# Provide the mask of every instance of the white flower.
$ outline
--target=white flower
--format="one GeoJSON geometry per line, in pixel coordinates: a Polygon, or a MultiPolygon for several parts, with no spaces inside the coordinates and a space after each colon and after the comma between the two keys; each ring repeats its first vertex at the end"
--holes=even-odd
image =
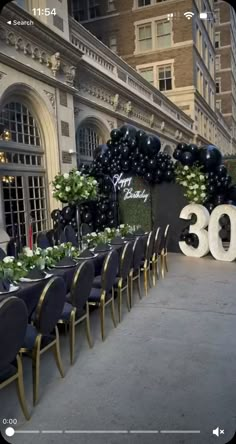
{"type": "Polygon", "coordinates": [[[198,183],[197,185],[196,183],[194,186],[195,189],[198,189],[199,187],[198,183]]]}
{"type": "Polygon", "coordinates": [[[204,180],[204,176],[202,175],[200,175],[200,180],[203,181],[204,180]]]}
{"type": "Polygon", "coordinates": [[[183,181],[182,184],[183,186],[187,186],[187,181],[183,181]]]}
{"type": "Polygon", "coordinates": [[[12,256],[6,256],[3,260],[4,263],[12,263],[13,262],[15,258],[12,256]]]}
{"type": "Polygon", "coordinates": [[[106,231],[107,233],[111,233],[111,229],[108,227],[107,226],[106,231]]]}
{"type": "Polygon", "coordinates": [[[76,171],[75,173],[78,177],[79,175],[80,177],[81,173],[80,171],[76,171]]]}
{"type": "Polygon", "coordinates": [[[194,197],[194,201],[198,201],[198,197],[194,197]]]}
{"type": "Polygon", "coordinates": [[[205,190],[206,189],[205,185],[201,185],[201,190],[205,190]]]}
{"type": "Polygon", "coordinates": [[[28,247],[27,246],[24,250],[24,254],[28,257],[32,257],[33,255],[33,251],[28,247]]]}
{"type": "Polygon", "coordinates": [[[188,175],[186,176],[188,180],[189,179],[191,178],[191,175],[188,175]]]}
{"type": "Polygon", "coordinates": [[[39,256],[42,254],[40,253],[42,253],[40,248],[38,248],[35,250],[35,254],[39,256]]]}
{"type": "Polygon", "coordinates": [[[47,247],[46,250],[48,252],[53,250],[53,247],[47,247]]]}
{"type": "Polygon", "coordinates": [[[189,170],[189,168],[186,164],[184,167],[184,170],[189,170]]]}
{"type": "Polygon", "coordinates": [[[97,237],[97,234],[94,232],[92,232],[91,235],[93,237],[97,237]]]}
{"type": "Polygon", "coordinates": [[[18,261],[17,264],[17,266],[21,267],[22,266],[22,262],[18,261]]]}
{"type": "Polygon", "coordinates": [[[93,180],[92,183],[93,185],[97,185],[97,181],[95,180],[93,180]]]}
{"type": "Polygon", "coordinates": [[[69,177],[69,173],[64,173],[63,177],[65,178],[63,179],[68,179],[69,177]]]}
{"type": "Polygon", "coordinates": [[[125,226],[126,225],[122,224],[118,227],[121,229],[125,228],[125,226]]]}
{"type": "Polygon", "coordinates": [[[195,191],[194,189],[193,194],[196,195],[197,193],[196,189],[195,191]]]}
{"type": "Polygon", "coordinates": [[[71,189],[71,187],[70,186],[66,186],[65,190],[67,191],[65,192],[69,192],[71,189]]]}
{"type": "Polygon", "coordinates": [[[63,197],[63,193],[59,193],[59,197],[62,198],[63,197]]]}
{"type": "Polygon", "coordinates": [[[57,250],[58,248],[59,247],[55,245],[53,248],[53,249],[57,250]]]}
{"type": "Polygon", "coordinates": [[[194,178],[196,175],[193,173],[191,173],[190,178],[194,178]]]}
{"type": "Polygon", "coordinates": [[[75,252],[75,247],[73,245],[71,248],[72,253],[74,250],[75,252]]]}
{"type": "Polygon", "coordinates": [[[202,198],[206,197],[206,193],[202,192],[204,193],[201,193],[201,196],[202,198]]]}
{"type": "Polygon", "coordinates": [[[61,188],[61,185],[57,184],[55,188],[58,190],[61,188]]]}
{"type": "Polygon", "coordinates": [[[66,247],[66,244],[64,243],[62,243],[61,242],[60,247],[64,247],[62,248],[66,247]]]}

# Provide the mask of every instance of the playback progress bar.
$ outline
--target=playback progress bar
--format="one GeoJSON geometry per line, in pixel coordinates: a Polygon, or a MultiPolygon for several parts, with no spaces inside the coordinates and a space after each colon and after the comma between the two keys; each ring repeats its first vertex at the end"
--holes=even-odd
{"type": "Polygon", "coordinates": [[[5,435],[9,437],[18,434],[28,434],[26,435],[33,434],[31,435],[38,434],[44,435],[49,434],[66,434],[71,435],[75,434],[84,435],[90,435],[88,434],[95,435],[120,435],[118,434],[124,435],[129,434],[136,435],[134,434],[141,435],[164,434],[201,434],[200,430],[16,430],[11,427],[5,428],[5,435]]]}

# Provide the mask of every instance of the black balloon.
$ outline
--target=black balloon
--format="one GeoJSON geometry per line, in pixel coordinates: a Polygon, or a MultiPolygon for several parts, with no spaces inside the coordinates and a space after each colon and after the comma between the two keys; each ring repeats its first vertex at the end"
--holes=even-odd
{"type": "Polygon", "coordinates": [[[75,208],[70,206],[67,206],[62,209],[61,213],[63,217],[66,221],[71,221],[75,214],[75,208]]]}
{"type": "Polygon", "coordinates": [[[148,160],[148,166],[150,169],[151,170],[155,170],[157,166],[157,159],[155,158],[150,158],[152,159],[148,160]]]}
{"type": "Polygon", "coordinates": [[[183,151],[181,155],[181,156],[180,160],[183,165],[192,166],[194,164],[194,160],[195,160],[193,155],[192,153],[187,151],[183,151]]]}
{"type": "Polygon", "coordinates": [[[92,218],[92,214],[90,212],[86,212],[88,213],[83,214],[83,220],[86,224],[87,223],[91,222],[92,218]]]}
{"type": "Polygon", "coordinates": [[[216,196],[214,200],[214,204],[217,206],[218,205],[224,204],[225,200],[225,196],[221,194],[220,194],[216,196]]]}
{"type": "Polygon", "coordinates": [[[129,138],[134,139],[136,136],[136,132],[137,132],[136,128],[130,125],[125,125],[121,127],[120,130],[123,141],[126,141],[128,137],[129,138]]]}
{"type": "Polygon", "coordinates": [[[176,148],[174,151],[173,155],[174,159],[179,160],[181,160],[182,150],[176,148]]]}
{"type": "Polygon", "coordinates": [[[198,160],[199,154],[199,149],[197,145],[193,144],[189,144],[187,150],[189,152],[193,155],[194,161],[194,162],[198,160]]]}
{"type": "Polygon", "coordinates": [[[124,172],[128,172],[130,169],[130,162],[126,160],[123,160],[121,163],[121,168],[124,172]]]}
{"type": "Polygon", "coordinates": [[[58,222],[59,222],[61,215],[61,211],[58,209],[54,210],[53,210],[51,214],[51,217],[53,221],[58,222]]]}
{"type": "Polygon", "coordinates": [[[188,145],[185,143],[178,143],[178,146],[177,144],[176,149],[183,151],[188,150],[188,145]]]}
{"type": "Polygon", "coordinates": [[[215,205],[211,202],[206,202],[204,205],[208,210],[210,213],[212,212],[215,207],[215,205]]]}
{"type": "Polygon", "coordinates": [[[107,146],[108,148],[112,148],[113,146],[113,141],[112,140],[108,140],[107,142],[107,146]]]}
{"type": "Polygon", "coordinates": [[[118,129],[113,129],[110,134],[111,140],[114,141],[119,141],[122,135],[121,131],[118,129]]]}
{"type": "Polygon", "coordinates": [[[226,177],[227,175],[227,170],[226,166],[222,164],[223,165],[219,165],[216,169],[216,173],[217,173],[219,177],[226,177]]]}
{"type": "Polygon", "coordinates": [[[144,177],[145,180],[149,182],[152,182],[153,181],[153,177],[152,173],[148,172],[147,172],[144,177]]]}
{"type": "Polygon", "coordinates": [[[216,168],[221,164],[222,158],[221,152],[219,150],[216,146],[212,145],[209,145],[204,147],[200,148],[199,153],[199,160],[201,165],[203,165],[205,171],[215,171],[216,168]]]}
{"type": "Polygon", "coordinates": [[[126,160],[127,159],[128,159],[130,155],[130,151],[129,147],[125,146],[122,146],[121,148],[121,152],[120,150],[122,158],[126,160]]]}
{"type": "Polygon", "coordinates": [[[167,182],[171,182],[174,178],[174,174],[173,171],[172,171],[168,169],[164,174],[164,178],[165,178],[167,182]]]}
{"type": "Polygon", "coordinates": [[[140,148],[142,152],[149,156],[151,156],[158,153],[160,151],[161,145],[160,139],[156,136],[151,135],[147,135],[142,138],[140,148]]]}

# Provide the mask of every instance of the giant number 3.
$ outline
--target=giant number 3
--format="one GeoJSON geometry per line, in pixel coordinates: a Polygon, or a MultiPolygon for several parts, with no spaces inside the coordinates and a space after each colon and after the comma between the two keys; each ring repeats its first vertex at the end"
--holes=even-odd
{"type": "Polygon", "coordinates": [[[180,249],[185,255],[195,257],[201,257],[205,255],[210,251],[213,257],[218,260],[227,261],[234,261],[236,258],[236,207],[229,205],[218,205],[213,211],[210,216],[208,211],[204,206],[196,204],[190,204],[183,208],[180,214],[180,218],[185,219],[190,219],[193,214],[197,215],[197,220],[195,224],[190,226],[189,232],[197,235],[199,239],[199,245],[197,249],[187,245],[184,241],[179,242],[180,249]],[[225,250],[219,235],[220,226],[219,221],[221,216],[225,214],[229,216],[231,225],[231,235],[230,244],[228,250],[225,250]],[[208,232],[204,229],[208,226],[208,232]]]}
{"type": "Polygon", "coordinates": [[[186,256],[199,257],[204,256],[209,253],[209,249],[208,234],[205,229],[208,225],[210,216],[208,210],[204,206],[195,204],[190,204],[183,208],[180,214],[180,218],[184,219],[189,220],[194,213],[197,217],[196,224],[190,225],[189,232],[197,235],[199,240],[199,244],[197,248],[187,245],[184,241],[180,241],[179,244],[181,250],[186,256]]]}

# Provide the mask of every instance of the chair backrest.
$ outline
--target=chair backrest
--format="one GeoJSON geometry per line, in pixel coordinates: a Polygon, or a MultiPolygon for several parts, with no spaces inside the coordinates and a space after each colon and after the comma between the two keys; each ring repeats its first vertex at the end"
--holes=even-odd
{"type": "Polygon", "coordinates": [[[92,228],[87,224],[86,223],[82,223],[80,228],[81,236],[86,236],[88,234],[92,232],[92,228]]]}
{"type": "Polygon", "coordinates": [[[136,270],[140,268],[143,259],[144,253],[144,242],[142,237],[138,237],[135,241],[133,247],[133,269],[136,270]]]}
{"type": "Polygon", "coordinates": [[[118,270],[119,262],[118,258],[118,254],[116,250],[114,250],[107,254],[105,258],[102,269],[101,278],[102,276],[102,289],[106,291],[107,293],[111,290],[113,285],[114,285],[118,270]]]}
{"type": "Polygon", "coordinates": [[[122,253],[120,258],[119,277],[120,277],[125,280],[126,279],[127,279],[129,273],[132,267],[133,261],[133,244],[130,242],[128,242],[123,248],[122,253]]]}
{"type": "Polygon", "coordinates": [[[170,226],[171,225],[167,224],[165,229],[163,243],[163,247],[166,252],[167,249],[169,240],[170,232],[170,226]]]}
{"type": "Polygon", "coordinates": [[[71,242],[73,246],[78,247],[78,242],[75,231],[71,225],[67,225],[64,229],[65,237],[66,235],[66,240],[67,242],[71,242]]]}
{"type": "Polygon", "coordinates": [[[93,283],[94,275],[95,271],[94,270],[94,265],[92,260],[88,260],[83,262],[82,262],[76,270],[74,275],[72,284],[70,292],[71,298],[71,304],[77,308],[77,315],[81,310],[82,312],[87,301],[90,294],[93,283]]]}
{"type": "Polygon", "coordinates": [[[153,253],[158,254],[160,254],[161,250],[162,235],[162,231],[160,227],[159,227],[156,229],[155,236],[153,249],[153,253]]]}
{"type": "Polygon", "coordinates": [[[64,232],[62,228],[63,227],[59,227],[54,231],[54,235],[55,243],[56,245],[60,245],[61,243],[65,243],[67,242],[65,233],[64,232]]]}
{"type": "Polygon", "coordinates": [[[145,259],[149,260],[148,261],[152,258],[153,252],[153,248],[155,236],[155,232],[153,231],[150,231],[146,240],[145,251],[145,259]]]}
{"type": "Polygon", "coordinates": [[[12,363],[24,341],[28,320],[28,314],[26,306],[23,300],[17,297],[10,296],[12,297],[6,297],[0,301],[0,366],[0,370],[2,370],[12,363]]]}
{"type": "Polygon", "coordinates": [[[0,247],[0,261],[2,261],[6,256],[6,254],[4,250],[0,247]]]}
{"type": "Polygon", "coordinates": [[[38,232],[37,238],[37,242],[36,240],[37,246],[38,247],[42,249],[45,249],[51,246],[48,238],[46,233],[44,232],[40,232],[39,234],[38,232]]]}
{"type": "Polygon", "coordinates": [[[54,234],[54,230],[52,229],[48,231],[47,230],[46,235],[47,237],[50,245],[52,248],[55,244],[54,234]]]}
{"type": "Polygon", "coordinates": [[[6,251],[7,249],[7,254],[8,256],[12,256],[17,257],[20,251],[19,243],[12,238],[13,239],[10,239],[7,245],[6,251]]]}
{"type": "Polygon", "coordinates": [[[66,297],[66,286],[64,281],[62,277],[53,277],[48,281],[43,290],[40,297],[35,313],[35,325],[38,331],[43,335],[47,335],[51,333],[55,327],[62,313],[66,297]]]}

